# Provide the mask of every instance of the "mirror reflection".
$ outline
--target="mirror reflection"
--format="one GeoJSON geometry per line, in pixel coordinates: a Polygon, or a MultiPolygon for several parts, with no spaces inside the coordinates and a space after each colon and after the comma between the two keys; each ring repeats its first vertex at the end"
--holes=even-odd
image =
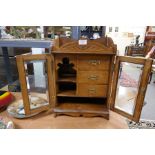
{"type": "Polygon", "coordinates": [[[42,60],[39,60],[35,61],[26,61],[24,66],[25,66],[26,75],[27,87],[29,96],[30,108],[30,109],[34,109],[38,108],[42,106],[48,105],[48,90],[47,85],[48,87],[47,79],[46,62],[47,61],[42,60]]]}
{"type": "Polygon", "coordinates": [[[140,83],[142,71],[143,69],[143,65],[135,64],[131,63],[121,62],[120,65],[119,75],[118,79],[116,95],[115,104],[115,108],[116,108],[129,114],[133,115],[134,113],[135,106],[136,102],[137,94],[138,96],[138,91],[140,83]]]}

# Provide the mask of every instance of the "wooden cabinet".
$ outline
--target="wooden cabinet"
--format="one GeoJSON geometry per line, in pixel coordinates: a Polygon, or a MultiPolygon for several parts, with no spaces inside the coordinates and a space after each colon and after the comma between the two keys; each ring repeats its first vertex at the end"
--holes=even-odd
{"type": "Polygon", "coordinates": [[[127,46],[125,49],[125,55],[128,56],[140,56],[145,57],[147,53],[146,50],[147,49],[143,46],[127,46]]]}
{"type": "MultiPolygon", "coordinates": [[[[73,116],[102,116],[107,119],[109,119],[110,109],[130,119],[135,121],[139,121],[140,116],[147,87],[147,82],[149,78],[149,74],[151,70],[152,60],[150,59],[136,58],[124,56],[116,56],[116,45],[111,43],[110,45],[108,42],[109,38],[103,38],[95,40],[89,40],[83,41],[87,44],[80,44],[80,42],[75,40],[65,41],[59,40],[61,39],[56,40],[54,49],[51,54],[31,55],[22,55],[17,57],[17,61],[21,85],[25,111],[26,114],[32,114],[38,111],[43,111],[52,108],[55,116],[63,114],[73,116]],[[125,111],[125,110],[117,108],[115,104],[117,88],[120,67],[122,62],[137,64],[143,65],[143,69],[141,78],[139,83],[138,92],[136,97],[134,109],[132,114],[125,111]],[[48,105],[43,104],[40,108],[31,109],[30,103],[31,99],[29,95],[31,86],[27,84],[27,70],[24,65],[28,61],[44,61],[46,68],[44,73],[47,84],[46,83],[46,91],[44,91],[44,95],[48,95],[48,105]],[[60,41],[65,43],[60,45],[60,41]]],[[[45,88],[38,88],[39,92],[45,88]]],[[[31,90],[33,93],[33,88],[31,90]]],[[[39,96],[41,97],[41,93],[39,96]]]]}
{"type": "Polygon", "coordinates": [[[155,26],[147,26],[145,36],[144,44],[146,45],[148,41],[149,43],[150,41],[153,42],[155,41],[155,26]]]}

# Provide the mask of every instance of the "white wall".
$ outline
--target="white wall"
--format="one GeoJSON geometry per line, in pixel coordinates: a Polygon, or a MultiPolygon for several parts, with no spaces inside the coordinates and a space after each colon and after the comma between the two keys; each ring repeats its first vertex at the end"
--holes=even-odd
{"type": "Polygon", "coordinates": [[[115,44],[117,44],[118,54],[120,55],[124,55],[125,51],[125,47],[132,44],[135,44],[135,39],[137,35],[140,35],[139,42],[139,43],[143,43],[144,42],[144,38],[146,29],[146,26],[119,26],[119,28],[118,32],[115,32],[115,27],[112,27],[112,32],[109,32],[109,27],[111,26],[107,26],[106,29],[106,35],[112,38],[115,44]]]}

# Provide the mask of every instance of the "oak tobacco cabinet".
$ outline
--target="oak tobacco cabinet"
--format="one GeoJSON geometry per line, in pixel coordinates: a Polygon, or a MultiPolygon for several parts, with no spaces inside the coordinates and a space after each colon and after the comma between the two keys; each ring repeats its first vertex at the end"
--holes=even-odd
{"type": "Polygon", "coordinates": [[[139,121],[144,99],[152,63],[151,59],[127,57],[127,56],[116,56],[117,46],[113,42],[111,38],[106,37],[95,40],[83,40],[59,39],[55,40],[54,46],[50,54],[45,54],[31,55],[31,53],[24,55],[17,56],[17,62],[22,92],[25,114],[30,115],[43,111],[51,109],[54,112],[55,116],[62,114],[73,116],[102,116],[107,119],[109,119],[109,110],[112,110],[128,118],[137,122],[139,121]],[[129,63],[143,66],[140,80],[138,85],[138,89],[134,103],[134,108],[132,113],[126,111],[117,107],[115,104],[117,92],[117,87],[120,74],[120,68],[122,63],[129,63]],[[42,71],[39,76],[35,71],[35,66],[37,63],[42,65],[41,69],[42,71]]]}

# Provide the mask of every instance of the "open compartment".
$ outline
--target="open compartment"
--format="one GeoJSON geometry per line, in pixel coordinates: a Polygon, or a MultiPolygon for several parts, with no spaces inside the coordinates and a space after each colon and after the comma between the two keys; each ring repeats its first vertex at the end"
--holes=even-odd
{"type": "Polygon", "coordinates": [[[72,96],[76,95],[76,83],[68,82],[62,82],[58,84],[57,87],[58,89],[57,96],[72,96]]]}
{"type": "Polygon", "coordinates": [[[107,98],[96,98],[80,97],[57,97],[57,105],[54,110],[56,112],[68,112],[75,113],[73,112],[86,113],[93,113],[104,114],[108,114],[107,102],[107,98]]]}
{"type": "Polygon", "coordinates": [[[76,79],[76,74],[77,74],[75,69],[74,66],[75,66],[74,63],[70,62],[70,61],[69,57],[63,57],[61,61],[61,62],[58,63],[57,66],[58,67],[57,72],[58,82],[60,79],[60,81],[64,79],[64,80],[67,79],[73,80],[76,79]]]}

